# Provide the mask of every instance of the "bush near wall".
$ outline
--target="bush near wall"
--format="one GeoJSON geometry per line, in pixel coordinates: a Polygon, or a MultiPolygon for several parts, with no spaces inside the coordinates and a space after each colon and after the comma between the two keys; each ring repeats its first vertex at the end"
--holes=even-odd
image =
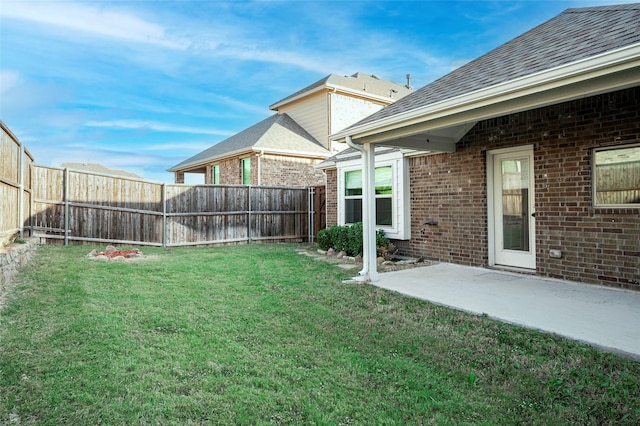
{"type": "MultiPolygon", "coordinates": [[[[350,226],[347,225],[343,226],[335,225],[320,231],[317,236],[318,246],[323,250],[327,250],[331,248],[338,252],[343,251],[349,256],[357,256],[363,254],[363,226],[361,221],[350,226]]],[[[388,249],[390,245],[390,240],[384,235],[384,230],[381,229],[376,232],[376,245],[380,254],[381,249],[388,249]]]]}

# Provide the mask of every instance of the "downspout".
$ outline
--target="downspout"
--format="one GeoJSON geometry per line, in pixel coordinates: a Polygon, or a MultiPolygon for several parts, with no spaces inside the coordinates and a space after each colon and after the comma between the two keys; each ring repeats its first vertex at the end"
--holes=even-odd
{"type": "Polygon", "coordinates": [[[370,144],[365,144],[364,147],[354,144],[350,136],[346,136],[346,141],[347,145],[361,152],[363,163],[363,199],[362,206],[363,210],[362,214],[363,218],[363,268],[359,273],[362,281],[377,281],[378,277],[376,260],[377,260],[375,229],[375,161],[374,147],[370,144]]]}

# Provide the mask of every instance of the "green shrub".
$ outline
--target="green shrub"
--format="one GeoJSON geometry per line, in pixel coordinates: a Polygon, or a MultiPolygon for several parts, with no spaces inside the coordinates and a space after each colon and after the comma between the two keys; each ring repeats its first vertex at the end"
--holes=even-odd
{"type": "Polygon", "coordinates": [[[341,251],[348,252],[349,242],[350,237],[349,226],[336,226],[335,247],[336,251],[341,251]]]}
{"type": "MultiPolygon", "coordinates": [[[[350,256],[363,255],[363,226],[361,221],[350,226],[344,226],[334,225],[319,232],[317,238],[320,249],[325,250],[332,248],[336,251],[343,251],[350,256]]],[[[376,232],[376,245],[380,254],[380,248],[387,249],[390,245],[390,240],[384,235],[384,230],[381,229],[376,232]]]]}
{"type": "Polygon", "coordinates": [[[329,229],[323,229],[318,232],[317,237],[317,241],[318,245],[321,250],[327,250],[332,247],[331,235],[330,234],[328,230],[329,229]]]}
{"type": "Polygon", "coordinates": [[[376,233],[376,247],[381,248],[379,247],[388,248],[390,244],[390,240],[386,237],[383,229],[379,229],[376,233]]]}
{"type": "Polygon", "coordinates": [[[363,254],[363,224],[360,222],[354,224],[348,228],[348,246],[346,250],[345,250],[349,256],[355,256],[363,254]]]}

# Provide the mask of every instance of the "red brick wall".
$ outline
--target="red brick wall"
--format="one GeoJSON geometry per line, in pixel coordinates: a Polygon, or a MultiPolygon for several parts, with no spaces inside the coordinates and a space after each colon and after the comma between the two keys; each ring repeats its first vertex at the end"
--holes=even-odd
{"type": "MultiPolygon", "coordinates": [[[[241,157],[234,157],[221,162],[217,163],[220,167],[219,171],[220,175],[220,184],[231,185],[242,184],[242,175],[241,157]]],[[[253,160],[251,166],[253,168],[253,160]]],[[[252,171],[252,179],[253,177],[253,170],[252,171]]],[[[242,158],[246,158],[246,156],[242,157],[242,158]]]]}
{"type": "MultiPolygon", "coordinates": [[[[314,168],[314,164],[320,161],[301,158],[300,159],[265,155],[260,159],[261,177],[261,185],[284,186],[297,186],[302,187],[321,186],[325,186],[325,176],[323,172],[314,168]]],[[[257,164],[258,158],[254,157],[251,161],[257,164]]]]}
{"type": "Polygon", "coordinates": [[[640,209],[609,208],[601,209],[592,207],[591,186],[591,154],[593,148],[640,142],[640,87],[583,99],[479,122],[459,143],[455,153],[410,158],[411,233],[412,240],[395,242],[405,254],[456,263],[481,266],[488,264],[486,180],[486,151],[522,145],[534,145],[537,273],[541,275],[640,290],[640,209]],[[550,248],[564,251],[561,260],[548,257],[550,248]],[[438,222],[437,226],[423,225],[429,218],[438,222]]]}
{"type": "Polygon", "coordinates": [[[329,227],[337,224],[337,204],[338,200],[337,187],[337,169],[331,169],[326,171],[326,178],[327,182],[326,187],[327,188],[326,195],[326,226],[329,227]]]}
{"type": "MultiPolygon", "coordinates": [[[[267,186],[298,186],[302,187],[311,186],[321,186],[325,185],[325,177],[323,172],[313,167],[317,160],[291,158],[265,155],[260,160],[261,179],[260,184],[267,186]]],[[[220,184],[229,185],[242,184],[242,171],[241,160],[248,157],[244,155],[227,159],[220,162],[211,164],[207,166],[207,177],[209,180],[205,183],[211,183],[212,177],[211,167],[217,163],[220,166],[220,184]]],[[[251,185],[258,185],[258,157],[254,154],[251,158],[251,185]]]]}

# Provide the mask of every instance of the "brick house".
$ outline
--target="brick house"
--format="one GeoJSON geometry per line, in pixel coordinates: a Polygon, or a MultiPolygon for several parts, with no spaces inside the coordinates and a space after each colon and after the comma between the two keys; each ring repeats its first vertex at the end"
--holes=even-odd
{"type": "Polygon", "coordinates": [[[375,247],[366,242],[376,228],[384,228],[403,254],[465,265],[501,268],[588,283],[640,290],[640,4],[570,9],[331,137],[349,143],[353,148],[333,156],[318,166],[327,173],[327,225],[348,224],[362,219],[365,227],[365,278],[376,280],[375,247]]]}
{"type": "Polygon", "coordinates": [[[350,76],[341,76],[332,74],[269,106],[276,114],[228,138],[168,169],[175,174],[175,183],[184,183],[184,173],[204,174],[204,184],[239,184],[289,186],[314,186],[325,185],[325,174],[314,166],[336,152],[345,148],[345,144],[331,141],[329,135],[352,124],[394,102],[411,91],[410,87],[361,73],[350,76]]]}

